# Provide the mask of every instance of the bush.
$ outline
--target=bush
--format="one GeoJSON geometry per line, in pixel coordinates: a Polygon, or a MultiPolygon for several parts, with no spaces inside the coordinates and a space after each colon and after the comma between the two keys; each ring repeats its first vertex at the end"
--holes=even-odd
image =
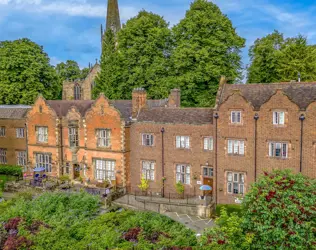
{"type": "Polygon", "coordinates": [[[267,173],[260,177],[258,181],[252,185],[243,202],[245,209],[244,221],[243,226],[246,232],[251,232],[255,235],[252,248],[259,249],[263,246],[267,249],[315,249],[316,243],[316,180],[307,178],[301,174],[294,174],[288,170],[276,170],[269,174],[267,173]]]}
{"type": "Polygon", "coordinates": [[[22,171],[22,167],[18,166],[8,165],[0,165],[0,175],[5,175],[12,176],[21,177],[23,173],[22,171]]]}
{"type": "Polygon", "coordinates": [[[237,204],[218,204],[216,207],[216,215],[219,216],[220,216],[220,213],[223,207],[226,209],[228,215],[232,215],[230,214],[235,213],[239,216],[241,216],[243,212],[242,206],[237,204]]]}

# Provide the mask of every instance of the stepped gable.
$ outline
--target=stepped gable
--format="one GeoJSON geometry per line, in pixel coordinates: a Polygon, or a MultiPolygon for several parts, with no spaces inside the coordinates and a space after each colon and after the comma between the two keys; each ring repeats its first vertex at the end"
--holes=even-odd
{"type": "Polygon", "coordinates": [[[307,108],[308,105],[316,100],[316,82],[310,82],[302,83],[291,82],[287,83],[281,83],[259,84],[240,84],[236,85],[226,84],[224,87],[223,92],[220,99],[220,104],[224,102],[228,97],[234,93],[234,91],[239,90],[241,95],[245,97],[253,106],[255,110],[259,110],[261,106],[271,98],[271,96],[275,94],[277,90],[281,89],[289,98],[291,100],[296,104],[303,110],[307,108]]]}

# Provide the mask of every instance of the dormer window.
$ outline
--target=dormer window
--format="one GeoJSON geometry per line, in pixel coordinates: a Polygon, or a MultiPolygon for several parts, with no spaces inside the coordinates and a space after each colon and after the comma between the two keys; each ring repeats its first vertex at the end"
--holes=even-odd
{"type": "Polygon", "coordinates": [[[231,111],[231,123],[234,124],[241,124],[241,111],[231,111]]]}
{"type": "Polygon", "coordinates": [[[79,84],[77,82],[74,86],[74,100],[81,100],[81,88],[79,84]]]}
{"type": "Polygon", "coordinates": [[[285,123],[285,112],[281,111],[274,111],[273,114],[273,124],[276,125],[284,125],[285,123]]]}

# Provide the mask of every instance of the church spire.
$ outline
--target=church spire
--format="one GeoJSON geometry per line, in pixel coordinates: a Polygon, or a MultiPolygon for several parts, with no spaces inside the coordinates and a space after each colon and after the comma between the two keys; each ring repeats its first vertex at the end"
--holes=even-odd
{"type": "Polygon", "coordinates": [[[106,25],[106,30],[112,29],[112,30],[114,33],[115,34],[119,31],[121,27],[119,11],[118,4],[118,0],[108,0],[107,14],[106,25]]]}

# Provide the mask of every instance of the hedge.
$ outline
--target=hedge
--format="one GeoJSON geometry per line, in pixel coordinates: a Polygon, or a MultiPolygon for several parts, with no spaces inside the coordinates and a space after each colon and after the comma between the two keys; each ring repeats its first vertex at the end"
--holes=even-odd
{"type": "Polygon", "coordinates": [[[219,216],[220,216],[220,212],[222,207],[226,207],[227,213],[229,215],[234,212],[238,214],[239,216],[242,215],[242,206],[237,204],[220,204],[216,206],[216,215],[219,216]]]}
{"type": "Polygon", "coordinates": [[[10,165],[0,165],[0,175],[16,176],[18,177],[22,176],[22,167],[18,166],[10,165]]]}

